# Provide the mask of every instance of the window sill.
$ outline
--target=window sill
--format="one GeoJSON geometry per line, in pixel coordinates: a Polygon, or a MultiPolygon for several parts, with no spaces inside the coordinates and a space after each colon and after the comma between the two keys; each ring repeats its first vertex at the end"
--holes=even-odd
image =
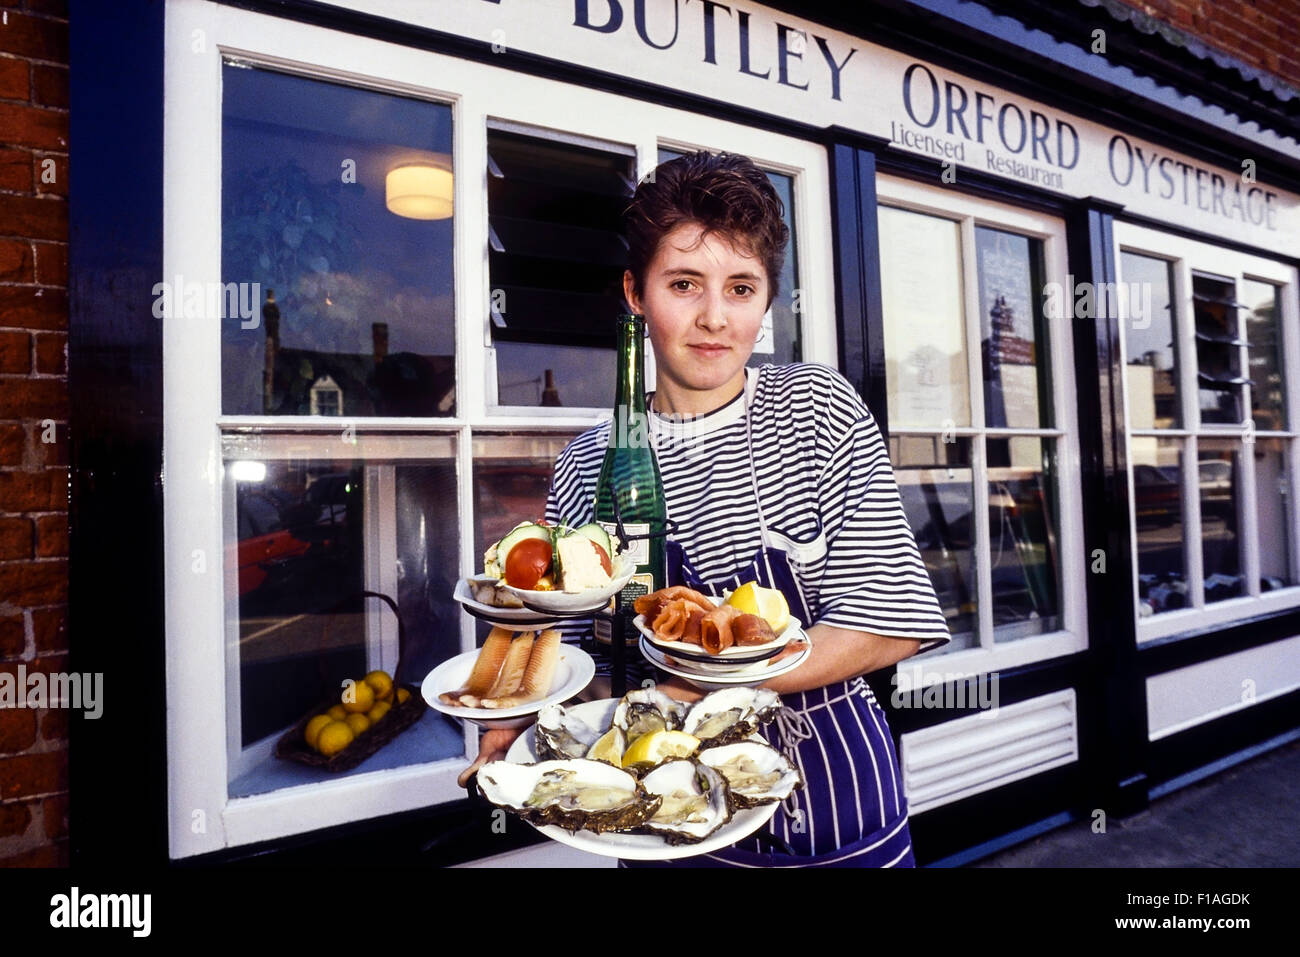
{"type": "Polygon", "coordinates": [[[1180,609],[1145,618],[1139,618],[1137,625],[1137,642],[1139,646],[1160,639],[1174,636],[1189,637],[1220,626],[1231,626],[1260,615],[1300,607],[1300,586],[1292,586],[1257,596],[1246,596],[1229,599],[1198,609],[1180,609]]]}

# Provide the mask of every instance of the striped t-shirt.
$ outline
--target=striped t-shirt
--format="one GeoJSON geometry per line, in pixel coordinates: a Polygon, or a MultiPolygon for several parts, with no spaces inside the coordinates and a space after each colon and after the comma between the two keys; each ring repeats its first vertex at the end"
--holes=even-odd
{"type": "MultiPolygon", "coordinates": [[[[905,515],[886,448],[874,418],[852,386],[832,368],[820,364],[800,363],[745,369],[752,386],[752,440],[763,513],[770,536],[791,553],[792,566],[817,623],[922,641],[921,652],[950,642],[949,630],[905,515]]],[[[650,413],[651,433],[660,468],[669,518],[677,523],[675,536],[700,578],[710,582],[732,577],[748,566],[762,545],[750,469],[743,393],[718,410],[685,420],[650,413]]],[[[593,519],[594,492],[611,428],[607,421],[574,438],[558,458],[546,510],[548,521],[581,524],[593,519]]]]}

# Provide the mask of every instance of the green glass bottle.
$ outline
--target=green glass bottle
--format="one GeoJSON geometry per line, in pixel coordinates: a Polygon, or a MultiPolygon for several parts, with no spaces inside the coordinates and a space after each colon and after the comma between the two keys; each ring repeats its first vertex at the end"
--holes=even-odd
{"type": "MultiPolygon", "coordinates": [[[[630,615],[634,599],[666,586],[664,537],[666,510],[660,473],[651,440],[645,393],[644,316],[624,314],[618,318],[618,358],[614,413],[609,441],[598,480],[594,518],[615,536],[615,496],[627,535],[659,533],[656,537],[629,541],[626,554],[638,566],[635,575],[622,592],[622,603],[630,615]]],[[[609,622],[597,618],[595,625],[597,638],[609,642],[609,622]]],[[[629,641],[635,640],[636,632],[629,622],[625,631],[629,641]]]]}

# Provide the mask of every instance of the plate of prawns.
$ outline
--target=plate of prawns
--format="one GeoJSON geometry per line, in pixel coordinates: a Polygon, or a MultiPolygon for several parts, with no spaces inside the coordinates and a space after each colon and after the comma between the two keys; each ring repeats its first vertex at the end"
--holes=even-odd
{"type": "Polygon", "coordinates": [[[568,700],[588,685],[596,672],[593,659],[575,645],[562,643],[559,630],[515,631],[494,626],[481,648],[453,657],[430,672],[422,683],[422,695],[431,707],[444,714],[469,721],[485,728],[521,728],[533,723],[536,713],[547,704],[568,700]]]}

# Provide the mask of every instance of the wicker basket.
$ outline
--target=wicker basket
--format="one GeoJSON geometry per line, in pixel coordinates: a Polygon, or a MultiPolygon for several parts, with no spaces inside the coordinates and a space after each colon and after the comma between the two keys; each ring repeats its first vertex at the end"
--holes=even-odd
{"type": "MultiPolygon", "coordinates": [[[[338,696],[325,699],[278,739],[274,752],[276,757],[314,767],[333,773],[350,770],[377,752],[403,731],[418,721],[428,707],[418,686],[400,686],[395,683],[393,703],[385,716],[341,751],[328,758],[313,749],[305,742],[304,731],[310,720],[341,701],[338,696]],[[395,692],[398,687],[406,687],[411,695],[405,703],[397,704],[395,692]]],[[[406,646],[404,625],[396,604],[389,596],[377,592],[363,591],[361,596],[379,599],[389,606],[398,620],[399,659],[395,674],[400,674],[402,658],[406,646]]]]}

